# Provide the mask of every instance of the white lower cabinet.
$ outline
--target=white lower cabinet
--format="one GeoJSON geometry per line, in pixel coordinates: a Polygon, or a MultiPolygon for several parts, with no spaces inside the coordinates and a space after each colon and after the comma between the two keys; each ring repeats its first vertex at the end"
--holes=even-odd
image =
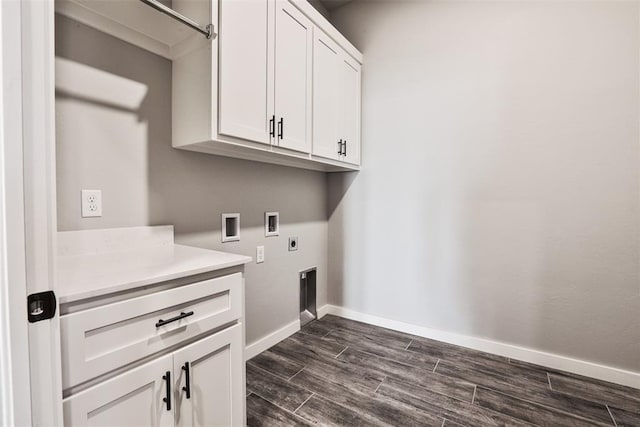
{"type": "Polygon", "coordinates": [[[202,281],[92,308],[60,316],[63,377],[63,389],[68,389],[142,359],[170,347],[174,348],[184,342],[188,342],[207,331],[211,331],[242,317],[242,273],[233,274],[202,281]]]}
{"type": "Polygon", "coordinates": [[[156,291],[148,290],[141,295],[112,301],[80,303],[79,307],[62,306],[61,326],[63,389],[67,397],[63,400],[64,422],[66,427],[89,426],[148,427],[243,426],[245,421],[243,278],[241,271],[221,276],[156,291]]]}
{"type": "Polygon", "coordinates": [[[190,345],[173,353],[173,359],[175,410],[175,425],[183,427],[202,426],[236,426],[244,424],[243,403],[245,396],[243,382],[243,366],[241,325],[236,325],[221,332],[190,345]]]}
{"type": "Polygon", "coordinates": [[[166,373],[173,371],[172,355],[167,355],[102,383],[64,400],[64,420],[65,426],[108,426],[131,427],[151,426],[168,427],[174,426],[173,412],[167,410],[163,399],[166,395],[166,373]]]}
{"type": "Polygon", "coordinates": [[[74,395],[64,401],[65,426],[110,426],[129,427],[158,426],[162,427],[185,426],[241,426],[244,421],[243,407],[244,391],[242,385],[243,371],[241,325],[237,324],[213,335],[200,340],[181,349],[140,366],[74,395]]]}

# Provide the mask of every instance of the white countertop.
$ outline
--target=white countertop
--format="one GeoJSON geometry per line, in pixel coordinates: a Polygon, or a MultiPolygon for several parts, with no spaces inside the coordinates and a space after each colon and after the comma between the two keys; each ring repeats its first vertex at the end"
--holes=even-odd
{"type": "Polygon", "coordinates": [[[237,266],[250,262],[251,258],[246,256],[175,244],[171,240],[155,245],[131,245],[129,249],[110,250],[105,252],[93,251],[85,253],[64,249],[57,259],[57,283],[56,292],[61,304],[99,296],[188,276],[237,266]]]}

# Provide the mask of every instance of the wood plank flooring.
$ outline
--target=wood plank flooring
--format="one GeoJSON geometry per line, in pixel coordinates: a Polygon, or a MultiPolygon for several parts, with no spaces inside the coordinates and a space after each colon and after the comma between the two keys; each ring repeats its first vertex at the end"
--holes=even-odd
{"type": "Polygon", "coordinates": [[[352,321],[330,315],[308,324],[302,330],[247,362],[247,417],[249,426],[365,425],[410,426],[592,426],[640,427],[640,390],[609,383],[473,350],[352,321]]]}

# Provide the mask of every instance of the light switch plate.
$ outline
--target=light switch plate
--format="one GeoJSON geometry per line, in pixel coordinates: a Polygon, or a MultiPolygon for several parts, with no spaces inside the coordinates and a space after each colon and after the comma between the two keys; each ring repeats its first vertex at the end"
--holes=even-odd
{"type": "Polygon", "coordinates": [[[264,263],[265,257],[265,253],[264,246],[257,246],[256,251],[256,263],[264,263]]]}
{"type": "Polygon", "coordinates": [[[102,195],[101,190],[81,190],[81,199],[82,217],[102,217],[102,195]]]}

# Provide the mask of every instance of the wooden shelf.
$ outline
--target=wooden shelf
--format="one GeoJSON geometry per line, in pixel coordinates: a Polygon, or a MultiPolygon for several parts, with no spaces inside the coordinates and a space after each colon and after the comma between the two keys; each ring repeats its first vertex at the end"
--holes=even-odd
{"type": "MultiPolygon", "coordinates": [[[[183,24],[154,9],[138,0],[56,0],[55,5],[56,12],[161,56],[172,60],[184,53],[202,44],[210,42],[206,37],[183,24]]],[[[210,22],[201,22],[203,26],[210,22]]]]}

